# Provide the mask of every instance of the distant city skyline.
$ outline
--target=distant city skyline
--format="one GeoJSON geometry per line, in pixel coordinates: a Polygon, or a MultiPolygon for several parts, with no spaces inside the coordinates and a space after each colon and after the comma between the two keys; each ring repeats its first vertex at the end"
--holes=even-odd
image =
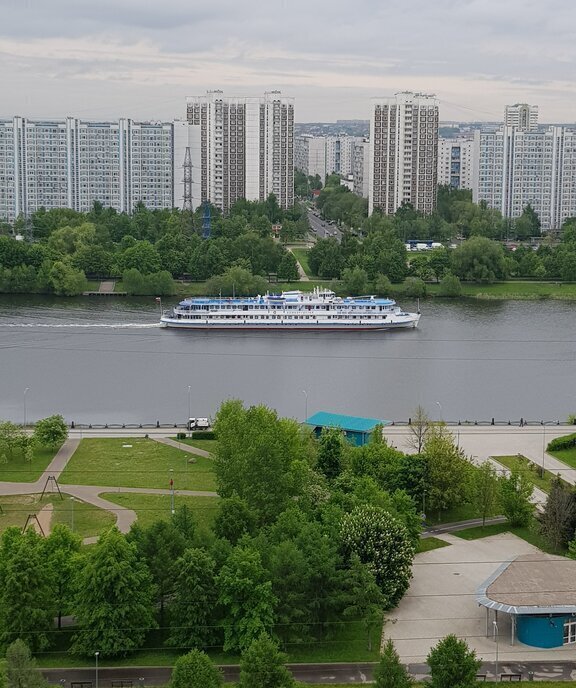
{"type": "Polygon", "coordinates": [[[0,116],[52,117],[119,118],[171,120],[185,117],[185,97],[220,88],[231,97],[277,89],[296,100],[296,122],[331,121],[338,119],[366,119],[370,112],[370,97],[388,97],[405,90],[437,94],[441,121],[498,121],[506,104],[518,102],[538,103],[542,122],[575,122],[576,118],[576,76],[573,71],[576,49],[572,36],[576,7],[567,0],[551,0],[547,4],[524,0],[479,0],[397,1],[358,0],[353,6],[341,0],[311,3],[300,0],[274,0],[270,2],[219,0],[169,0],[155,4],[124,0],[55,0],[3,1],[0,31],[0,89],[2,100],[0,116]]]}

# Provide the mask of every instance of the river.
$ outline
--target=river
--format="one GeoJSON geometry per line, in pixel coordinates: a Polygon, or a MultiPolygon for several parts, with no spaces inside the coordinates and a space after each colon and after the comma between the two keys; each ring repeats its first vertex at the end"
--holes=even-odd
{"type": "MultiPolygon", "coordinates": [[[[576,304],[553,301],[528,302],[516,301],[424,301],[419,329],[376,333],[190,333],[158,328],[159,311],[154,299],[88,298],[62,299],[34,296],[0,296],[0,420],[31,421],[57,412],[75,423],[183,423],[190,412],[192,416],[213,416],[223,399],[240,398],[247,404],[264,403],[282,414],[300,419],[320,410],[394,420],[406,420],[420,403],[434,419],[450,420],[564,419],[576,410],[576,304]]],[[[404,300],[402,306],[413,309],[414,304],[404,300]]]]}

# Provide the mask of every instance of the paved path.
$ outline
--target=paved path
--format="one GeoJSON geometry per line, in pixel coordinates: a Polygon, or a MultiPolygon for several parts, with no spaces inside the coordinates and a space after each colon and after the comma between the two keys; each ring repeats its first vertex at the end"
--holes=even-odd
{"type": "MultiPolygon", "coordinates": [[[[137,518],[137,512],[100,497],[101,493],[133,493],[157,495],[171,495],[170,489],[137,488],[110,486],[71,485],[59,483],[61,492],[87,503],[95,507],[109,511],[116,515],[116,525],[121,532],[126,533],[137,518]]],[[[36,481],[23,483],[13,482],[0,482],[0,496],[4,495],[9,496],[39,494],[46,488],[48,492],[53,493],[53,483],[47,481],[51,476],[58,480],[68,462],[80,444],[80,437],[69,437],[64,443],[46,469],[36,481]]],[[[179,448],[191,453],[200,452],[202,456],[211,456],[210,454],[187,445],[175,442],[167,438],[153,438],[166,444],[172,443],[179,448]]],[[[175,495],[203,497],[218,497],[217,492],[208,492],[185,490],[174,490],[175,495]]],[[[85,542],[89,544],[95,542],[98,538],[86,538],[85,542]]]]}
{"type": "Polygon", "coordinates": [[[296,261],[298,271],[300,280],[306,282],[310,281],[309,277],[304,270],[301,264],[296,256],[293,252],[292,247],[286,247],[289,252],[293,255],[296,261]]]}
{"type": "Polygon", "coordinates": [[[155,441],[181,450],[186,452],[207,458],[213,458],[211,453],[201,449],[172,439],[167,437],[150,437],[155,441]]]}
{"type": "Polygon", "coordinates": [[[114,281],[101,281],[99,287],[99,293],[110,293],[114,292],[116,282],[114,281]]]}
{"type": "MultiPolygon", "coordinates": [[[[327,663],[323,664],[289,664],[288,667],[296,679],[311,684],[327,685],[334,684],[362,684],[372,681],[375,663],[327,663]]],[[[172,671],[171,667],[145,667],[133,666],[110,668],[101,665],[98,674],[98,685],[104,688],[110,688],[113,681],[132,681],[134,686],[167,685],[172,671]]],[[[573,680],[576,676],[576,661],[552,662],[532,661],[534,662],[500,662],[498,672],[501,676],[508,674],[521,674],[524,680],[528,680],[529,672],[533,672],[536,681],[549,680],[573,680]]],[[[51,685],[57,685],[64,681],[69,685],[73,682],[95,684],[95,667],[83,668],[41,669],[51,685]]],[[[407,664],[411,674],[420,681],[430,677],[428,665],[419,663],[407,664]]],[[[239,675],[239,667],[235,665],[222,666],[226,681],[236,681],[239,675]]],[[[493,679],[495,674],[495,663],[487,662],[480,667],[479,674],[487,674],[488,679],[493,679]]],[[[105,664],[105,660],[101,660],[101,664],[105,664]]]]}

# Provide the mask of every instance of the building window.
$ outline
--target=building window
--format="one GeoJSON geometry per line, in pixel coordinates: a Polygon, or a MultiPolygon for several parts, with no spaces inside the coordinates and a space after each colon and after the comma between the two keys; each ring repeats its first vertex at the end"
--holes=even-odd
{"type": "Polygon", "coordinates": [[[571,621],[567,621],[564,625],[564,641],[563,639],[564,644],[571,644],[576,643],[576,620],[571,621]]]}

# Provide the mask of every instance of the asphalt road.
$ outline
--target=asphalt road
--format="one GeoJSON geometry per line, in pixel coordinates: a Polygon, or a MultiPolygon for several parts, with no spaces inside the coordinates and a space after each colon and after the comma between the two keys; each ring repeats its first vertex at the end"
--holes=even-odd
{"type": "Polygon", "coordinates": [[[340,243],[342,236],[341,231],[334,225],[329,224],[311,211],[308,211],[308,218],[312,233],[319,238],[327,238],[331,236],[335,237],[340,243]]]}
{"type": "MultiPolygon", "coordinates": [[[[336,684],[363,684],[371,681],[375,663],[333,663],[331,664],[293,664],[288,666],[296,679],[305,683],[325,685],[336,684]]],[[[98,688],[143,688],[147,685],[166,685],[170,679],[171,667],[123,667],[119,668],[98,668],[98,688]]],[[[532,673],[536,680],[576,680],[576,661],[557,662],[498,663],[498,673],[505,681],[510,680],[511,676],[521,676],[523,680],[529,680],[532,673]]],[[[42,669],[43,674],[52,685],[60,684],[64,688],[90,688],[96,685],[96,672],[94,667],[70,669],[42,669]]],[[[411,674],[419,680],[429,677],[427,664],[409,664],[408,668],[411,674]]],[[[478,672],[489,680],[495,678],[496,666],[493,662],[483,664],[478,672]]],[[[238,680],[239,670],[238,665],[222,667],[226,681],[238,680]]]]}

